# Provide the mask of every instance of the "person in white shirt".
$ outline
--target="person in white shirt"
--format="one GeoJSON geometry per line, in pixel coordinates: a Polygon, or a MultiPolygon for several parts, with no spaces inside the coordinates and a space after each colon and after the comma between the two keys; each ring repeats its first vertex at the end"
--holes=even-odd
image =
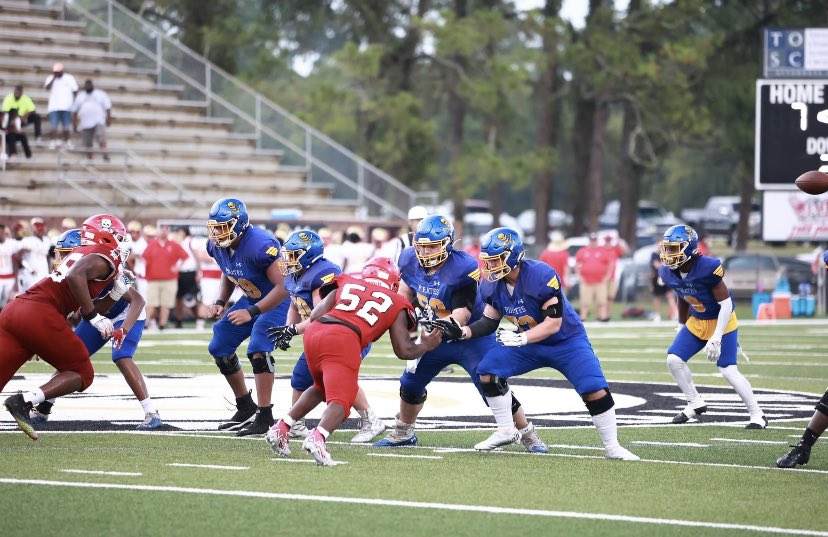
{"type": "Polygon", "coordinates": [[[148,286],[146,278],[146,265],[142,256],[147,246],[147,242],[142,233],[142,227],[139,221],[130,221],[126,227],[131,239],[131,246],[130,255],[127,261],[127,267],[136,275],[136,287],[139,294],[146,299],[147,295],[148,286]]]}
{"type": "Polygon", "coordinates": [[[388,255],[397,262],[402,251],[411,245],[411,240],[416,229],[419,224],[429,213],[424,206],[414,206],[409,209],[407,216],[408,230],[402,229],[398,237],[389,242],[385,250],[388,255]]]}
{"type": "Polygon", "coordinates": [[[0,223],[0,311],[13,296],[16,286],[15,269],[13,256],[18,252],[19,246],[18,241],[10,237],[5,225],[0,223]]]}
{"type": "Polygon", "coordinates": [[[204,330],[205,320],[207,316],[207,307],[202,302],[201,279],[199,263],[193,248],[193,239],[187,226],[178,229],[175,238],[186,252],[188,257],[179,265],[178,278],[178,283],[175,308],[176,320],[175,324],[176,328],[182,328],[182,322],[184,318],[184,309],[189,309],[196,322],[196,330],[204,330]]]}
{"type": "Polygon", "coordinates": [[[344,263],[342,267],[343,272],[352,275],[360,275],[365,264],[373,255],[375,246],[363,240],[363,230],[357,226],[351,226],[347,231],[345,239],[342,245],[342,249],[344,257],[344,263]]]}
{"type": "Polygon", "coordinates": [[[31,220],[33,234],[22,239],[19,246],[20,266],[18,273],[18,290],[22,293],[49,274],[50,270],[48,258],[52,242],[46,233],[46,228],[44,220],[36,217],[31,220]]]}
{"type": "Polygon", "coordinates": [[[72,119],[72,108],[75,96],[79,88],[75,78],[70,74],[64,73],[64,65],[56,62],[53,67],[53,73],[45,80],[44,87],[50,92],[48,102],[47,113],[51,127],[49,149],[55,149],[58,125],[62,126],[63,140],[67,147],[71,149],[72,145],[70,139],[70,127],[72,119]]]}
{"type": "Polygon", "coordinates": [[[100,148],[103,152],[103,159],[109,162],[109,156],[106,150],[107,146],[106,137],[106,127],[111,126],[111,100],[103,90],[95,89],[92,80],[87,79],[84,84],[84,91],[77,94],[72,108],[73,114],[73,130],[82,132],[83,144],[87,151],[87,159],[92,160],[92,149],[94,140],[98,141],[100,148]]]}

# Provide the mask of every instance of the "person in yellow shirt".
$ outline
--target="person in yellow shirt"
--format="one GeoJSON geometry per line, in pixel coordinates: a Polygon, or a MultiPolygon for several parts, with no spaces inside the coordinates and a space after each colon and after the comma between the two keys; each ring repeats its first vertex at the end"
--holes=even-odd
{"type": "Polygon", "coordinates": [[[41,140],[41,117],[36,111],[36,107],[31,98],[23,93],[23,85],[17,85],[14,89],[13,93],[8,94],[4,99],[2,103],[2,112],[7,113],[13,109],[17,109],[17,114],[20,118],[22,123],[22,128],[32,123],[34,126],[34,134],[36,143],[41,140]]]}

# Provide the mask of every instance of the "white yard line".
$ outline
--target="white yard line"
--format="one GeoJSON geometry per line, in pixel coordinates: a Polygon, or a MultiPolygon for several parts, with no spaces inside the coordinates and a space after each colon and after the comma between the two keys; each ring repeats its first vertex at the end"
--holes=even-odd
{"type": "Polygon", "coordinates": [[[84,474],[102,475],[119,476],[141,476],[144,475],[140,472],[129,472],[107,471],[86,470],[78,469],[62,469],[61,472],[69,473],[84,474]]]}
{"type": "Polygon", "coordinates": [[[746,444],[769,445],[788,445],[788,442],[784,441],[755,440],[751,439],[739,439],[717,438],[710,438],[711,441],[746,444]]]}
{"type": "Polygon", "coordinates": [[[0,478],[0,483],[15,485],[33,485],[40,486],[161,492],[270,499],[279,500],[383,506],[387,507],[436,510],[440,511],[473,512],[492,514],[590,520],[683,527],[694,527],[767,533],[828,537],[828,532],[824,531],[715,522],[649,517],[642,517],[612,514],[500,507],[483,505],[470,505],[407,501],[378,498],[359,498],[233,490],[227,490],[147,485],[132,485],[80,482],[68,482],[45,480],[0,478]]]}
{"type": "MultiPolygon", "coordinates": [[[[311,463],[316,464],[316,461],[312,459],[303,459],[281,458],[270,458],[271,461],[281,462],[296,463],[311,463]]],[[[338,462],[341,464],[342,462],[338,462]]]]}
{"type": "Polygon", "coordinates": [[[631,441],[630,444],[639,445],[663,446],[674,447],[689,447],[706,448],[711,446],[707,444],[692,443],[670,442],[643,441],[642,441],[631,441]]]}
{"type": "Polygon", "coordinates": [[[423,459],[441,460],[445,457],[440,456],[418,455],[411,455],[395,453],[368,453],[367,456],[379,457],[400,458],[423,459]]]}
{"type": "Polygon", "coordinates": [[[203,468],[207,469],[230,470],[249,470],[249,467],[243,466],[225,466],[221,465],[201,464],[175,463],[168,463],[167,466],[176,467],[180,467],[203,468]]]}

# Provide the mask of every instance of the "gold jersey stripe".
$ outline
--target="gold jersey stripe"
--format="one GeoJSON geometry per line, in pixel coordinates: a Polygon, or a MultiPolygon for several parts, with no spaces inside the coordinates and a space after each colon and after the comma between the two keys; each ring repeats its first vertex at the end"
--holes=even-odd
{"type": "Polygon", "coordinates": [[[560,289],[560,284],[556,275],[547,283],[547,286],[555,289],[558,290],[560,289]]]}

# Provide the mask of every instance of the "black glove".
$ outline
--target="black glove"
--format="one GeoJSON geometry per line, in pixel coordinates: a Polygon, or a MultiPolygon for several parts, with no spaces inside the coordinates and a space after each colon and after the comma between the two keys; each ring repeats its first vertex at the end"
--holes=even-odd
{"type": "Polygon", "coordinates": [[[446,319],[436,319],[430,322],[433,327],[439,329],[447,340],[458,340],[463,338],[463,333],[462,328],[453,317],[449,317],[446,319]]]}
{"type": "Polygon", "coordinates": [[[283,351],[287,351],[289,349],[291,340],[298,332],[295,325],[287,325],[285,326],[276,326],[269,328],[266,330],[268,337],[274,344],[274,346],[283,351]]]}

